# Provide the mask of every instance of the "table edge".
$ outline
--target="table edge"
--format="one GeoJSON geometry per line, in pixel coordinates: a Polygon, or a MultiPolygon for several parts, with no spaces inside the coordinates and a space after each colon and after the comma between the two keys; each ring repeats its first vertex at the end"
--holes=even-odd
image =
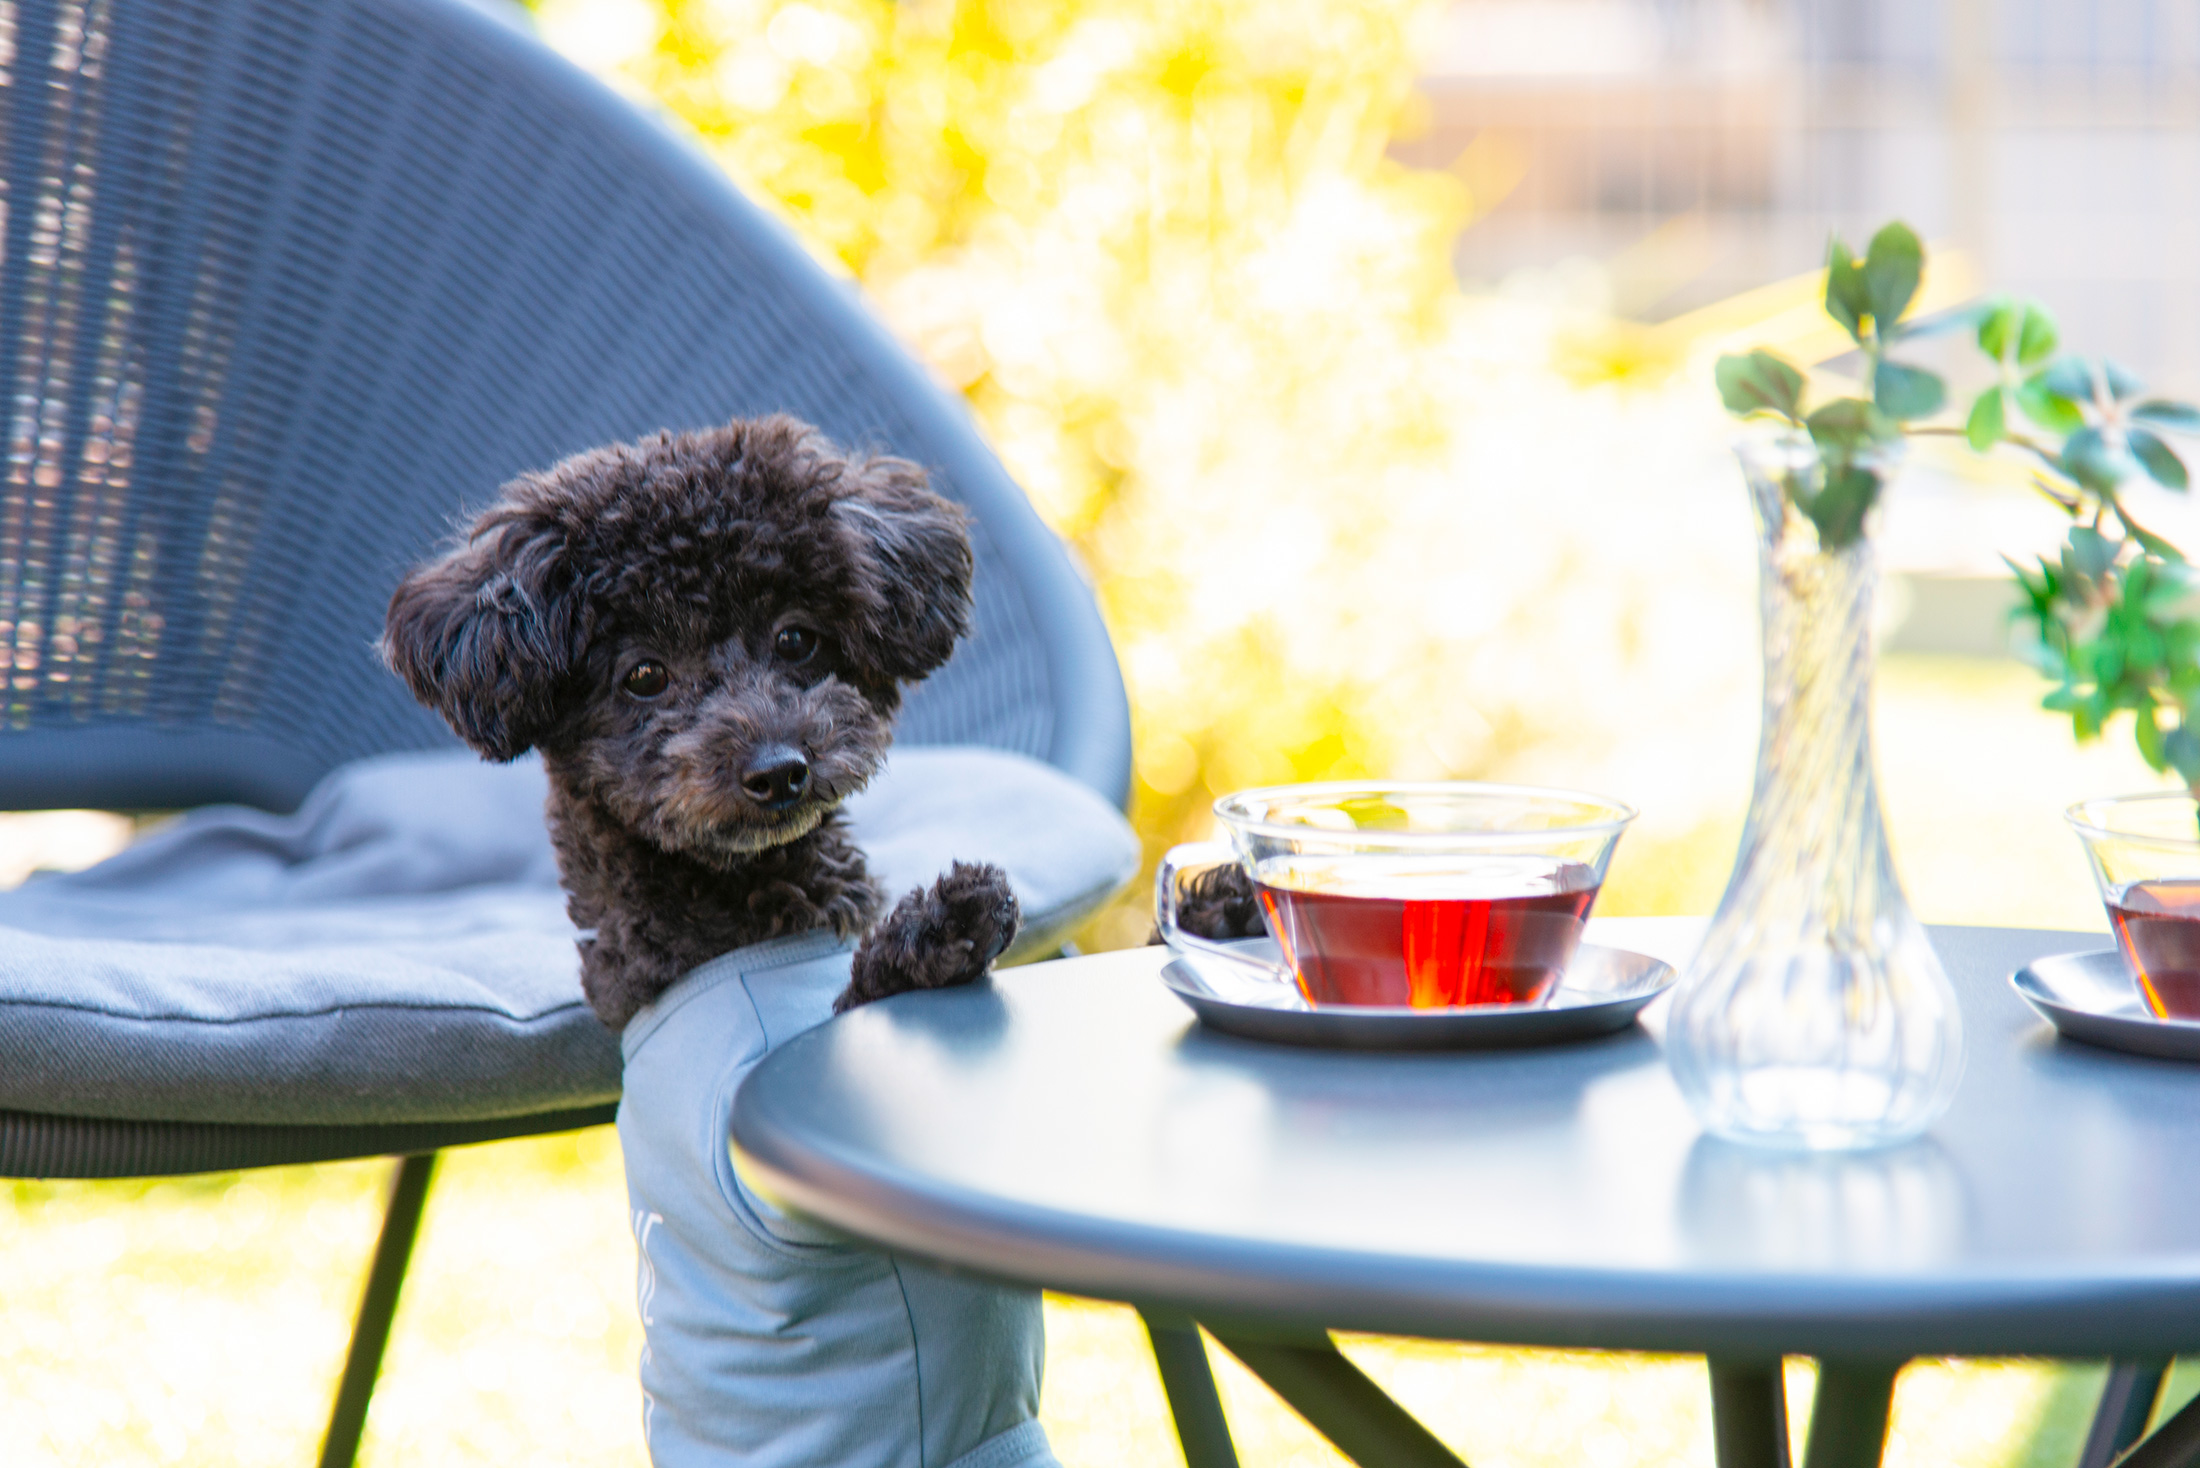
{"type": "MultiPolygon", "coordinates": [[[[1284,1329],[1320,1328],[1542,1347],[1701,1353],[1885,1356],[1897,1340],[1900,1354],[2093,1356],[2163,1354],[2200,1349],[2200,1248],[2180,1277],[2164,1280],[2163,1271],[1962,1271],[1864,1277],[1766,1271],[1695,1274],[1680,1282],[1635,1271],[1478,1264],[1258,1242],[1100,1218],[985,1195],[801,1143],[746,1084],[733,1107],[730,1140],[742,1177],[772,1200],[869,1245],[1007,1283],[1184,1310],[1200,1318],[1284,1329]]],[[[1135,950],[1058,962],[1160,961],[1135,950]]],[[[765,1064],[804,1049],[822,1027],[782,1046],[765,1064]]],[[[2087,938],[2058,930],[1995,929],[2087,938]]]]}

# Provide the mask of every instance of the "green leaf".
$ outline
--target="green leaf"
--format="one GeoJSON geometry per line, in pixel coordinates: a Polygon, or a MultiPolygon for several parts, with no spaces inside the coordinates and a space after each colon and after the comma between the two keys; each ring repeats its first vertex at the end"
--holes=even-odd
{"type": "Polygon", "coordinates": [[[2116,558],[2116,544],[2100,533],[2087,526],[2075,526],[2067,535],[2065,562],[2072,570],[2089,579],[2099,579],[2109,568],[2116,558]]]}
{"type": "MultiPolygon", "coordinates": [[[[2175,612],[2200,592],[2200,571],[2177,555],[2151,562],[2152,574],[2146,596],[2146,613],[2151,619],[2175,612]]],[[[2174,617],[2169,625],[2176,625],[2174,617]]]]}
{"type": "Polygon", "coordinates": [[[2137,468],[2129,454],[2112,448],[2099,428],[2085,427],[2073,433],[2066,439],[2059,460],[2060,467],[2076,482],[2098,493],[2114,491],[2137,468]]]}
{"type": "Polygon", "coordinates": [[[2032,369],[2051,358],[2059,345],[2059,334],[2055,321],[2046,308],[2035,302],[2026,302],[2022,309],[2022,322],[2018,333],[2017,360],[2021,369],[2032,369]]]}
{"type": "Polygon", "coordinates": [[[1875,405],[1890,417],[1899,420],[1922,419],[1937,411],[1945,400],[1945,388],[1941,379],[1929,371],[1882,360],[1875,369],[1873,388],[1875,405]]]}
{"type": "Polygon", "coordinates": [[[2042,574],[2037,578],[2024,566],[2005,554],[2001,558],[2009,568],[2018,587],[2024,594],[2029,606],[2012,611],[2012,615],[2030,615],[2044,612],[2052,599],[2053,585],[2047,563],[2042,559],[2042,574]]]}
{"type": "Polygon", "coordinates": [[[1884,226],[1871,240],[1863,267],[1864,291],[1876,328],[1883,338],[1891,332],[1916,295],[1923,269],[1923,250],[1915,234],[1905,225],[1897,221],[1884,226]]]}
{"type": "Polygon", "coordinates": [[[2084,415],[2075,401],[2058,393],[2046,382],[2044,373],[2035,373],[2020,384],[2015,393],[2016,403],[2022,413],[2041,427],[2057,434],[2073,433],[2085,425],[2084,415]]]}
{"type": "Polygon", "coordinates": [[[2167,562],[2182,564],[2187,560],[2177,546],[2143,527],[2133,524],[2127,520],[2125,526],[2130,535],[2139,542],[2145,551],[2167,562]]]}
{"type": "Polygon", "coordinates": [[[2148,563],[2142,559],[2132,564],[2123,580],[2117,599],[2110,607],[2111,621],[2130,622],[2141,616],[2142,604],[2149,590],[2150,570],[2148,563]]]}
{"type": "Polygon", "coordinates": [[[1813,439],[1830,458],[1846,458],[1893,441],[1900,436],[1899,426],[1872,404],[1859,399],[1843,398],[1827,403],[1808,416],[1806,424],[1813,439]]]}
{"type": "Polygon", "coordinates": [[[2200,737],[2196,737],[2182,721],[2177,728],[2168,732],[2163,739],[2163,752],[2166,759],[2188,783],[2200,777],[2200,737]]]}
{"type": "Polygon", "coordinates": [[[1741,417],[1767,410],[1791,419],[1799,418],[1803,379],[1799,370],[1774,354],[1759,349],[1745,356],[1723,355],[1715,366],[1715,380],[1725,407],[1741,417]]]}
{"type": "Polygon", "coordinates": [[[2050,598],[2060,595],[2063,587],[2062,568],[2058,561],[2052,561],[2045,556],[2038,556],[2042,579],[2050,598]]]}
{"type": "Polygon", "coordinates": [[[2142,624],[2132,629],[2126,641],[2126,663],[2129,669],[2143,676],[2161,667],[2165,659],[2166,651],[2164,640],[2158,631],[2142,624]]]}
{"type": "Polygon", "coordinates": [[[2006,414],[2003,389],[1995,386],[1980,394],[1969,415],[1966,426],[1966,435],[1970,445],[1976,452],[1985,453],[2006,435],[2006,414]]]}
{"type": "Polygon", "coordinates": [[[2156,482],[2168,488],[2183,490],[2189,488],[2190,480],[2186,467],[2176,453],[2159,437],[2145,429],[2134,428],[2127,430],[2127,440],[2132,454],[2156,482]]]}
{"type": "Polygon", "coordinates": [[[2102,359],[2099,365],[2108,391],[2113,400],[2121,402],[2133,397],[2143,390],[2143,381],[2113,361],[2102,359]]]}
{"type": "Polygon", "coordinates": [[[1980,350],[1998,363],[2010,354],[2016,343],[2022,317],[2022,306],[2007,297],[1999,297],[1989,303],[1979,322],[1977,340],[1980,350]]]}
{"type": "Polygon", "coordinates": [[[1870,300],[1861,268],[1838,236],[1829,240],[1825,309],[1855,339],[1861,341],[1861,319],[1870,311],[1870,300]]]}
{"type": "Polygon", "coordinates": [[[2113,684],[2121,678],[2124,670],[2124,649],[2120,643],[2106,638],[2097,638],[2089,644],[2096,684],[2089,701],[2096,710],[2096,723],[2104,722],[2111,709],[2105,686],[2113,684]]]}
{"type": "Polygon", "coordinates": [[[2092,366],[2085,359],[2074,356],[2066,356],[2055,359],[2032,378],[2058,397],[2077,403],[2091,403],[2095,396],[2095,386],[2092,366]]]}
{"type": "Polygon", "coordinates": [[[2185,403],[2159,399],[2151,399],[2138,404],[2130,411],[2133,419],[2154,424],[2172,431],[2200,435],[2200,409],[2185,403]]]}
{"type": "Polygon", "coordinates": [[[1804,509],[1818,529],[1821,549],[1838,550],[1854,544],[1861,538],[1865,521],[1880,491],[1880,477],[1870,469],[1850,463],[1828,467],[1824,487],[1804,509]]]}
{"type": "Polygon", "coordinates": [[[2153,705],[2149,703],[2137,710],[2135,732],[2136,742],[2143,757],[2152,769],[2160,771],[2166,767],[2167,759],[2164,749],[2164,740],[2153,705]]]}

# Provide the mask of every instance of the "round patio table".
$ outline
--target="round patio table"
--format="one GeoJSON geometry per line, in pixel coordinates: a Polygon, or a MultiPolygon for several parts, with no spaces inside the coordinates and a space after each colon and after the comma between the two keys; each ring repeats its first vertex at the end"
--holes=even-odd
{"type": "MultiPolygon", "coordinates": [[[[1203,1325],[1360,1464],[1455,1464],[1458,1460],[1334,1350],[1330,1329],[1534,1346],[1700,1353],[1708,1355],[1720,1468],[1786,1468],[1781,1356],[1819,1357],[1820,1381],[1805,1462],[1814,1468],[1878,1462],[1895,1372],[1919,1354],[2118,1357],[2087,1458],[2104,1463],[2143,1432],[2165,1358],[2200,1343],[2200,1068],[2061,1041],[2011,990],[2011,971],[2039,955],[2107,946],[2103,935],[1942,927],[1932,932],[1964,1007],[1968,1066],[1952,1109],[1923,1140],[1877,1153],[1803,1157],[1739,1148],[1703,1135],[1672,1083],[1656,1042],[1663,1001],[1619,1036],[1543,1050],[1374,1054],[1277,1046],[1208,1031],[1157,981],[1163,950],[1134,950],[1014,968],[967,989],[905,995],[858,1010],[789,1042],[751,1073],[732,1113],[736,1165],[769,1197],[862,1241],[989,1277],[1137,1304],[1145,1314],[1191,1468],[1236,1462],[1193,1323],[1203,1325]]],[[[1595,922],[1590,940],[1684,959],[1698,926],[1681,919],[1595,922]]],[[[2180,1413],[2124,1463],[2185,1462],[2180,1413]]]]}

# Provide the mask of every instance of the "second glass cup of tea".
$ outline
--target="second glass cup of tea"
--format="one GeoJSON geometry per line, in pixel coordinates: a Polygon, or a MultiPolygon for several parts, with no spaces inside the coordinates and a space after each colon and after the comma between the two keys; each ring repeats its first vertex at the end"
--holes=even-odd
{"type": "Polygon", "coordinates": [[[1637,811],[1620,801],[1568,790],[1466,782],[1396,783],[1357,782],[1291,785],[1249,790],[1221,798],[1213,807],[1230,840],[1179,845],[1164,857],[1157,880],[1157,925],[1171,949],[1213,957],[1297,988],[1309,1004],[1427,1008],[1542,1004],[1556,988],[1576,949],[1617,840],[1637,811]],[[1181,877],[1234,859],[1249,875],[1285,965],[1283,969],[1183,930],[1178,922],[1181,877]]]}
{"type": "Polygon", "coordinates": [[[2200,1020],[2200,803],[2181,791],[2084,800],[2070,807],[2065,814],[2084,846],[2121,952],[2150,1012],[2159,1019],[2200,1020]]]}

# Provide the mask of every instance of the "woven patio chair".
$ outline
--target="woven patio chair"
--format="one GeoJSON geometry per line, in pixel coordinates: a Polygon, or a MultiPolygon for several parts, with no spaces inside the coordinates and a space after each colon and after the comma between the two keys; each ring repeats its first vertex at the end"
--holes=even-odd
{"type": "MultiPolygon", "coordinates": [[[[7,11],[5,256],[0,262],[0,343],[11,378],[9,452],[0,489],[0,655],[9,666],[0,731],[0,809],[174,810],[224,802],[286,813],[326,775],[364,757],[457,748],[371,655],[391,586],[507,478],[595,442],[787,410],[844,442],[912,457],[975,516],[977,632],[906,704],[900,744],[983,746],[1040,760],[1120,807],[1129,789],[1129,728],[1123,685],[1090,591],[952,399],[699,151],[544,48],[512,13],[462,0],[20,0],[7,11]]],[[[609,1122],[616,1097],[616,1048],[578,999],[484,1029],[510,1084],[498,1099],[410,1097],[401,1065],[348,1116],[347,1099],[265,1085],[257,1112],[207,1115],[175,1077],[212,1062],[252,1096],[253,1027],[208,1014],[142,1015],[79,1054],[44,1032],[54,1006],[14,995],[0,954],[0,1076],[31,1056],[55,1084],[0,1114],[0,1174],[25,1178],[153,1176],[382,1155],[402,1157],[324,1449],[324,1464],[351,1461],[438,1148],[609,1122]],[[211,1062],[162,1050],[214,1032],[244,1037],[211,1062]]],[[[408,1023],[444,1022],[339,994],[267,1044],[326,1048],[311,1022],[376,1024],[374,1054],[405,1055],[408,1023]]],[[[53,939],[44,961],[67,965],[68,939],[53,939]]],[[[1074,902],[1037,939],[1058,943],[1074,902]]]]}

